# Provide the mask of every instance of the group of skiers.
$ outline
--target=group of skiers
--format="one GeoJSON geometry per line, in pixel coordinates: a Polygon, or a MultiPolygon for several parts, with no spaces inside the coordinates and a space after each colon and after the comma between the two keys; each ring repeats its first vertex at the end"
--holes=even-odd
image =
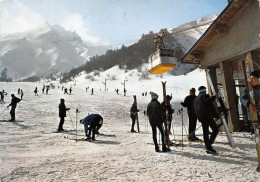
{"type": "MultiPolygon", "coordinates": [[[[196,89],[191,87],[189,95],[185,97],[184,102],[179,103],[184,107],[187,107],[187,109],[189,120],[189,134],[188,139],[191,141],[196,141],[201,140],[195,135],[197,120],[201,122],[203,133],[203,137],[207,153],[216,154],[216,150],[212,146],[217,136],[219,131],[219,127],[214,120],[220,119],[218,112],[215,108],[213,104],[216,98],[219,98],[218,94],[211,96],[208,94],[205,86],[200,86],[198,89],[199,93],[196,97],[196,89]],[[211,128],[212,132],[209,132],[209,127],[211,128]]],[[[166,98],[166,105],[164,102],[160,104],[158,100],[158,96],[156,93],[150,92],[151,97],[151,101],[147,107],[147,113],[152,130],[153,139],[155,147],[155,151],[160,151],[157,141],[156,134],[156,128],[158,128],[161,133],[162,141],[162,151],[165,152],[169,151],[166,145],[167,141],[166,136],[166,130],[170,131],[171,122],[174,109],[171,108],[170,101],[173,98],[167,94],[166,98]],[[164,125],[170,128],[164,128],[163,124],[166,120],[170,121],[168,125],[164,125]]],[[[255,97],[256,103],[254,104],[250,101],[246,86],[244,89],[240,97],[241,104],[249,108],[253,112],[257,112],[258,118],[260,118],[260,70],[256,70],[250,73],[250,77],[255,97]]],[[[139,112],[136,102],[134,102],[131,107],[130,112],[130,116],[132,120],[131,132],[135,132],[134,128],[137,112],[139,112]]]]}
{"type": "MultiPolygon", "coordinates": [[[[200,140],[195,134],[197,119],[202,123],[203,132],[203,136],[205,143],[206,149],[208,153],[217,153],[211,146],[213,144],[216,137],[218,133],[218,128],[213,118],[216,118],[218,115],[212,103],[218,96],[217,94],[211,97],[206,93],[206,87],[202,86],[199,89],[199,96],[194,95],[196,91],[194,87],[190,89],[190,95],[185,98],[181,105],[187,107],[189,119],[189,141],[196,141],[200,140]],[[209,128],[210,126],[213,131],[209,138],[209,128]]],[[[151,100],[147,107],[147,114],[152,130],[153,141],[155,146],[155,151],[160,152],[157,140],[157,127],[161,133],[162,147],[162,151],[166,152],[171,150],[166,146],[167,140],[166,135],[166,131],[170,132],[171,125],[172,121],[172,115],[175,111],[171,106],[170,102],[172,98],[172,96],[167,95],[165,100],[161,104],[158,100],[158,96],[155,92],[150,92],[151,100]],[[170,122],[165,125],[165,129],[163,125],[166,121],[170,122]]],[[[136,119],[137,112],[141,111],[137,109],[137,103],[134,101],[130,109],[130,116],[132,120],[132,125],[131,132],[135,132],[134,127],[136,119]]]]}
{"type": "MultiPolygon", "coordinates": [[[[85,139],[88,140],[95,140],[95,134],[99,134],[99,131],[98,131],[101,127],[103,123],[103,118],[101,115],[97,114],[90,114],[84,118],[80,120],[80,123],[84,124],[85,133],[87,138],[85,139]],[[92,133],[92,138],[91,136],[92,133]]],[[[66,113],[66,112],[70,110],[70,108],[67,108],[65,105],[65,100],[63,99],[60,100],[59,108],[59,112],[60,122],[59,121],[58,131],[61,132],[66,131],[63,129],[63,125],[65,121],[66,113]]],[[[77,113],[80,111],[76,110],[77,113]]]]}
{"type": "Polygon", "coordinates": [[[21,97],[21,101],[24,95],[24,93],[22,89],[18,88],[18,95],[22,96],[21,97]]]}
{"type": "MultiPolygon", "coordinates": [[[[201,86],[197,89],[199,93],[196,97],[196,88],[191,88],[188,96],[180,103],[183,107],[187,107],[187,109],[189,120],[189,140],[194,141],[201,140],[195,135],[197,119],[202,125],[203,133],[203,137],[205,144],[206,152],[213,154],[217,153],[215,149],[212,146],[219,132],[219,128],[214,120],[219,118],[217,111],[213,105],[213,103],[218,96],[218,94],[211,96],[208,94],[205,86],[201,86]],[[211,128],[212,132],[209,132],[209,127],[211,128]]],[[[152,134],[156,152],[160,151],[157,139],[157,127],[161,133],[162,147],[162,151],[166,152],[170,150],[166,144],[167,142],[165,130],[171,128],[172,115],[174,111],[170,104],[172,96],[167,95],[165,102],[161,103],[158,100],[158,96],[156,93],[150,92],[151,100],[147,107],[147,114],[152,130],[152,134]],[[164,128],[163,124],[166,120],[170,121],[168,128],[164,128]]],[[[250,101],[246,86],[240,97],[241,104],[248,108],[253,112],[256,112],[260,119],[260,70],[256,70],[250,73],[251,82],[255,97],[256,104],[254,104],[250,101]]],[[[98,114],[91,114],[79,121],[84,125],[86,137],[93,140],[95,139],[95,134],[97,134],[103,123],[103,118],[98,114]]],[[[59,112],[60,121],[58,131],[64,131],[63,126],[66,115],[66,111],[70,111],[70,108],[66,108],[64,99],[60,99],[59,112]]],[[[11,121],[15,121],[15,111],[17,104],[22,100],[18,98],[13,94],[11,94],[11,103],[7,107],[11,106],[10,116],[11,114],[11,121]]],[[[131,132],[135,132],[134,128],[136,120],[136,116],[139,111],[136,101],[134,101],[130,110],[130,115],[132,122],[131,132]]],[[[4,99],[5,91],[0,92],[2,102],[4,99]]],[[[22,94],[22,90],[19,87],[18,94],[22,94]]],[[[37,88],[36,86],[34,93],[37,94],[37,88]]]]}
{"type": "MultiPolygon", "coordinates": [[[[45,88],[46,90],[46,94],[48,94],[50,87],[49,85],[45,86],[46,85],[43,85],[42,92],[43,94],[45,92],[45,88]]],[[[35,89],[36,91],[37,92],[37,89],[35,89]]],[[[36,86],[36,88],[37,88],[37,87],[36,86]]],[[[38,95],[39,94],[37,94],[37,95],[38,95]]]]}

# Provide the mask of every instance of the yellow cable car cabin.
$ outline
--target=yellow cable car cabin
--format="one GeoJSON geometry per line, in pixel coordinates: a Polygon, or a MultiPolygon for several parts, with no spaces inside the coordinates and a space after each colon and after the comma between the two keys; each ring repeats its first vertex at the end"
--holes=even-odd
{"type": "Polygon", "coordinates": [[[172,69],[178,64],[178,59],[173,55],[174,51],[169,49],[157,49],[153,54],[149,56],[148,60],[149,66],[149,73],[152,74],[162,74],[172,69]]]}

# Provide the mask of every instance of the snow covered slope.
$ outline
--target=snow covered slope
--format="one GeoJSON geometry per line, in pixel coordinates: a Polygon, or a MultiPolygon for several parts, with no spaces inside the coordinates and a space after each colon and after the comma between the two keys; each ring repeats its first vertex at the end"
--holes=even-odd
{"type": "MultiPolygon", "coordinates": [[[[9,93],[5,98],[6,103],[0,103],[1,120],[10,118],[9,110],[5,107],[10,103],[10,93],[16,94],[19,87],[24,90],[23,100],[17,105],[16,114],[17,122],[0,122],[0,169],[1,182],[56,181],[138,181],[167,181],[190,182],[196,181],[201,182],[215,181],[224,182],[254,182],[259,181],[259,173],[255,171],[257,164],[257,157],[254,140],[249,133],[232,133],[238,148],[233,149],[228,145],[225,133],[219,133],[213,146],[220,155],[213,155],[207,154],[203,143],[185,142],[184,147],[178,146],[171,146],[171,152],[163,153],[155,152],[150,125],[147,118],[143,113],[151,99],[149,95],[141,96],[143,82],[133,82],[127,81],[127,94],[123,97],[121,81],[119,77],[114,81],[108,81],[108,91],[104,91],[102,82],[106,74],[115,75],[120,75],[123,71],[114,67],[102,75],[95,81],[96,86],[90,82],[82,82],[86,79],[78,80],[75,86],[68,84],[63,86],[68,88],[72,86],[72,95],[65,95],[61,88],[51,89],[48,95],[41,93],[37,96],[32,92],[37,85],[40,91],[44,83],[6,83],[0,82],[0,87],[9,93]],[[89,113],[98,113],[103,116],[104,122],[100,132],[104,134],[96,136],[98,142],[74,141],[66,138],[76,139],[76,120],[77,122],[77,138],[85,138],[84,126],[78,121],[89,113]],[[129,111],[133,101],[132,94],[136,94],[138,107],[141,111],[139,113],[140,133],[131,133],[131,120],[129,111]],[[71,108],[65,119],[64,128],[69,132],[59,133],[55,132],[59,125],[58,106],[60,99],[64,97],[66,106],[71,108]],[[115,94],[114,87],[120,89],[119,95],[115,94]],[[92,86],[94,87],[94,95],[89,94],[92,86]],[[86,93],[85,86],[89,84],[90,88],[86,93]],[[76,118],[76,108],[81,111],[76,118]]],[[[182,107],[176,100],[177,96],[173,88],[168,88],[167,93],[173,92],[172,106],[176,111],[173,115],[173,131],[174,135],[170,135],[170,139],[182,139],[182,117],[176,113],[182,107]]],[[[167,85],[197,83],[192,72],[185,77],[175,77],[177,82],[167,79],[167,85]]],[[[150,90],[158,91],[160,103],[163,100],[159,90],[160,78],[150,81],[150,90]]],[[[186,130],[188,126],[188,117],[184,108],[184,138],[187,138],[186,130]]],[[[202,130],[198,121],[196,135],[202,140],[202,130]]],[[[138,79],[134,75],[138,72],[132,70],[133,78],[138,79]]],[[[187,94],[188,90],[182,90],[187,94]]]]}

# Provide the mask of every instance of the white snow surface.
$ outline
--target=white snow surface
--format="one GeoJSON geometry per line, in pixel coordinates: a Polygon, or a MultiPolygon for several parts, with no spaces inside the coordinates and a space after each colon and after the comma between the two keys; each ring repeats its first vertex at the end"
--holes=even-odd
{"type": "MultiPolygon", "coordinates": [[[[143,113],[150,101],[150,95],[142,96],[143,91],[153,91],[159,93],[159,101],[162,102],[162,90],[161,81],[167,81],[167,94],[173,93],[172,105],[176,112],[173,115],[173,135],[169,135],[171,139],[182,139],[182,131],[185,139],[188,126],[188,120],[185,108],[183,117],[184,129],[182,130],[182,117],[176,113],[181,107],[180,103],[188,93],[189,88],[205,85],[206,81],[204,72],[196,70],[184,76],[176,76],[164,75],[163,78],[158,77],[148,80],[138,80],[137,70],[129,70],[126,74],[116,66],[99,75],[94,82],[86,79],[86,73],[76,78],[76,86],[72,82],[65,85],[68,89],[71,85],[73,90],[71,95],[64,95],[60,88],[51,89],[48,95],[41,93],[43,83],[0,83],[0,90],[4,89],[8,94],[5,98],[5,103],[0,104],[1,119],[10,119],[9,110],[5,108],[10,102],[10,94],[17,94],[17,89],[21,88],[24,92],[24,98],[18,105],[16,111],[16,118],[18,122],[0,122],[0,164],[1,168],[0,172],[1,182],[14,181],[24,182],[33,181],[166,181],[248,181],[259,181],[259,174],[255,170],[257,166],[257,156],[253,136],[248,133],[232,133],[237,146],[234,150],[228,144],[214,144],[213,147],[218,151],[219,155],[206,154],[204,144],[196,143],[185,143],[184,147],[171,146],[171,151],[166,153],[157,153],[154,148],[150,126],[147,118],[143,113]],[[114,134],[116,136],[96,135],[97,142],[75,141],[63,137],[76,138],[75,129],[77,125],[77,138],[85,137],[83,126],[77,122],[89,113],[99,113],[104,117],[104,123],[99,132],[107,135],[114,134]],[[139,111],[140,133],[130,133],[131,123],[129,111],[133,101],[132,94],[136,94],[139,111]],[[64,97],[66,106],[71,108],[65,119],[64,129],[71,131],[62,133],[56,133],[59,122],[58,109],[59,100],[64,97]],[[104,80],[109,76],[116,75],[116,80],[107,80],[108,91],[104,91],[104,80]],[[127,93],[124,97],[122,91],[124,78],[127,77],[126,85],[127,93]],[[35,96],[33,90],[37,85],[39,92],[39,96],[35,96]],[[77,107],[80,111],[77,118],[75,111],[77,107]],[[93,86],[95,95],[89,94],[93,86]],[[119,96],[115,92],[115,88],[119,88],[119,96]],[[86,91],[87,86],[91,87],[86,91]]],[[[217,142],[227,143],[226,133],[221,133],[216,137],[217,142]]],[[[202,139],[202,131],[200,127],[195,134],[202,139]]],[[[198,121],[197,128],[201,125],[198,121]]]]}

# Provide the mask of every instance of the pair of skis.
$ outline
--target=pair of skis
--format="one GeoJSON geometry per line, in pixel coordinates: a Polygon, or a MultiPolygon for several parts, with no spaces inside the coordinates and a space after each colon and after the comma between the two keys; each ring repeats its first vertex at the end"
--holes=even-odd
{"type": "MultiPolygon", "coordinates": [[[[137,127],[137,131],[140,132],[139,124],[138,111],[136,114],[136,121],[137,127]]],[[[133,95],[134,101],[137,105],[137,102],[136,95],[133,95]]],[[[137,110],[138,110],[138,109],[137,108],[137,110]]]]}
{"type": "MultiPolygon", "coordinates": [[[[168,148],[169,150],[170,148],[170,144],[169,131],[170,133],[169,128],[170,124],[169,117],[168,118],[169,112],[168,114],[167,108],[165,112],[166,118],[166,119],[164,123],[165,124],[166,136],[166,144],[168,148]]],[[[164,82],[162,82],[163,90],[163,96],[165,107],[165,109],[167,105],[166,92],[166,81],[164,82]]]]}

